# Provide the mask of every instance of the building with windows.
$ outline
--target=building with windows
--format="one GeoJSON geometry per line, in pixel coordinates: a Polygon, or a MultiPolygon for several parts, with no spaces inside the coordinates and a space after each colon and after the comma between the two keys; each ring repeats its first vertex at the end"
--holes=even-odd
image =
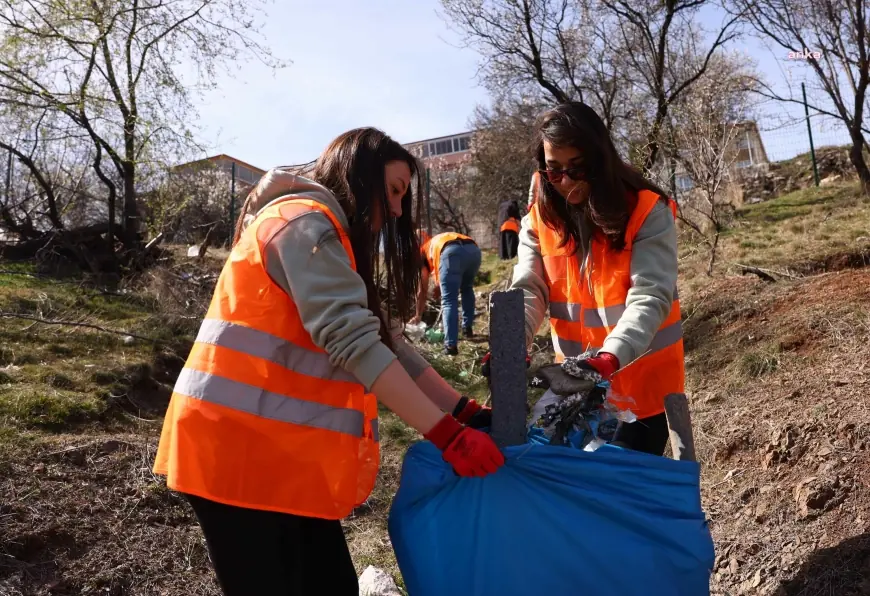
{"type": "MultiPolygon", "coordinates": [[[[756,123],[755,121],[746,121],[736,125],[734,138],[726,156],[726,160],[731,162],[730,175],[736,180],[757,168],[767,168],[769,163],[768,157],[756,123]]],[[[675,185],[678,192],[689,192],[695,187],[694,182],[682,166],[678,166],[675,175],[675,185]]]]}
{"type": "Polygon", "coordinates": [[[414,156],[421,160],[426,167],[448,167],[461,165],[469,159],[473,132],[465,132],[443,137],[432,138],[405,144],[404,147],[410,151],[414,156]]]}
{"type": "Polygon", "coordinates": [[[244,192],[253,187],[267,171],[225,154],[220,154],[180,165],[173,168],[176,171],[188,171],[205,168],[215,168],[226,173],[230,177],[233,172],[233,166],[235,166],[235,178],[237,193],[244,192]]]}

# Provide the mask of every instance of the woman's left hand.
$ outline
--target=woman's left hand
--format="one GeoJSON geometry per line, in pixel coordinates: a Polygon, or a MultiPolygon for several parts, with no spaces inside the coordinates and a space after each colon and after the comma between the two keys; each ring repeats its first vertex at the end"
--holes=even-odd
{"type": "Polygon", "coordinates": [[[461,423],[471,428],[478,429],[491,427],[492,411],[490,407],[482,407],[474,400],[465,396],[462,396],[456,406],[452,415],[461,423]]]}
{"type": "Polygon", "coordinates": [[[612,377],[619,368],[620,364],[617,358],[612,354],[603,352],[594,357],[579,360],[575,363],[581,368],[596,372],[601,376],[603,380],[610,381],[612,377]]]}

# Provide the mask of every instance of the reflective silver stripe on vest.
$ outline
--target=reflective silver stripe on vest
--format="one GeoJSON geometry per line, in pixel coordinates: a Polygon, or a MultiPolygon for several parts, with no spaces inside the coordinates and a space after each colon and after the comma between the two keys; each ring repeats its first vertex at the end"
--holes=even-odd
{"type": "Polygon", "coordinates": [[[358,380],[347,371],[330,363],[328,355],[324,353],[314,352],[266,332],[241,325],[215,319],[204,319],[196,339],[197,342],[212,344],[244,353],[256,357],[268,360],[290,370],[304,375],[321,379],[355,383],[359,384],[358,380]]]}
{"type": "Polygon", "coordinates": [[[374,419],[370,421],[374,442],[379,442],[379,423],[378,419],[374,419]]]}
{"type": "Polygon", "coordinates": [[[561,353],[565,356],[579,356],[583,354],[585,350],[582,344],[578,342],[553,335],[554,345],[554,349],[557,353],[561,353]]]}
{"type": "Polygon", "coordinates": [[[550,302],[549,306],[551,318],[568,321],[576,322],[580,320],[581,304],[561,302],[550,302]]]}
{"type": "MultiPolygon", "coordinates": [[[[678,321],[658,331],[651,342],[645,355],[653,353],[669,347],[675,344],[683,338],[682,327],[682,322],[678,321]]],[[[554,339],[554,350],[566,356],[581,356],[585,351],[584,346],[578,342],[555,336],[554,339]]],[[[599,349],[598,346],[589,348],[593,350],[599,349]]]]}
{"type": "Polygon", "coordinates": [[[680,320],[658,331],[649,346],[648,351],[652,353],[662,350],[675,344],[683,338],[682,325],[682,321],[680,320]]]}
{"type": "Polygon", "coordinates": [[[626,309],[624,303],[597,309],[583,308],[579,303],[555,302],[550,302],[550,314],[551,318],[572,322],[581,322],[588,327],[599,327],[614,326],[625,311],[626,309]]]}
{"type": "Polygon", "coordinates": [[[592,328],[601,328],[609,326],[614,327],[626,310],[625,304],[619,304],[617,305],[594,309],[585,309],[583,312],[583,322],[585,326],[592,328]]]}
{"type": "MultiPolygon", "coordinates": [[[[585,326],[595,328],[614,327],[626,310],[626,305],[620,304],[596,309],[590,308],[582,308],[580,304],[561,302],[550,302],[550,316],[555,319],[573,322],[582,321],[585,326]]],[[[673,300],[678,300],[678,296],[675,292],[673,300]]]]}
{"type": "Polygon", "coordinates": [[[362,412],[352,409],[340,408],[267,391],[265,389],[216,375],[187,368],[183,368],[175,386],[175,392],[194,398],[271,420],[335,431],[357,437],[362,437],[364,429],[364,416],[362,412]]]}

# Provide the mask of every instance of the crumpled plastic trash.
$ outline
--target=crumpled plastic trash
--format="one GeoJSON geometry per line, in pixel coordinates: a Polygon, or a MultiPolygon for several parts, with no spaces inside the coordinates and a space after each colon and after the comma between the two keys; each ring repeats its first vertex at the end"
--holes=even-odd
{"type": "Polygon", "coordinates": [[[603,380],[599,374],[578,366],[582,358],[590,356],[587,354],[580,357],[569,357],[561,365],[561,369],[571,377],[596,382],[593,388],[568,395],[559,395],[549,389],[536,404],[532,411],[529,427],[530,431],[535,428],[541,430],[538,442],[542,442],[542,437],[550,440],[549,444],[570,446],[588,451],[594,451],[611,440],[620,424],[634,423],[638,417],[630,410],[635,400],[613,394],[610,383],[603,380]]]}
{"type": "Polygon", "coordinates": [[[417,324],[412,324],[410,323],[406,324],[404,329],[409,338],[416,342],[420,341],[424,338],[427,327],[425,322],[422,321],[417,324]]]}

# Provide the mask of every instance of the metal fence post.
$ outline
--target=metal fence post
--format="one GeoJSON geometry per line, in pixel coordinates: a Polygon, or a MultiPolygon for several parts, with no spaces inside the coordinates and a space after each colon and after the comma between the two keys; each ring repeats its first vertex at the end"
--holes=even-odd
{"type": "Polygon", "coordinates": [[[816,158],[814,147],[812,132],[805,87],[805,83],[802,82],[801,85],[807,125],[810,146],[810,150],[814,176],[815,186],[818,187],[820,183],[816,158]]]}
{"type": "Polygon", "coordinates": [[[235,221],[235,193],[236,171],[236,165],[234,161],[231,165],[231,191],[229,215],[230,215],[229,227],[230,233],[229,232],[230,243],[232,242],[233,232],[235,221]]]}
{"type": "Polygon", "coordinates": [[[426,169],[426,200],[427,212],[428,234],[430,238],[432,235],[432,230],[431,207],[431,184],[430,169],[428,166],[426,169]]]}

